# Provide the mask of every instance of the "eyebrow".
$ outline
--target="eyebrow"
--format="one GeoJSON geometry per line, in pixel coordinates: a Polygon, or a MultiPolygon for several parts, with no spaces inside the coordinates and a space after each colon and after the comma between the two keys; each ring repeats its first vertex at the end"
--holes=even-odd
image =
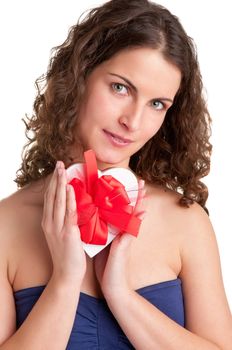
{"type": "MultiPolygon", "coordinates": [[[[128,79],[127,78],[122,76],[118,74],[108,72],[110,73],[107,74],[118,77],[125,81],[137,94],[138,90],[137,87],[128,79]]],[[[155,100],[159,100],[168,101],[172,103],[173,103],[173,100],[169,98],[165,97],[159,97],[155,98],[155,100]]]]}

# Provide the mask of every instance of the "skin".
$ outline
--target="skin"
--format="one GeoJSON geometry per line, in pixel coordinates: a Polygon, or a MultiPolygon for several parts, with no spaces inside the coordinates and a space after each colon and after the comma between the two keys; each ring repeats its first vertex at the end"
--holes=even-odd
{"type": "MultiPolygon", "coordinates": [[[[63,162],[58,162],[55,172],[45,179],[28,185],[0,203],[0,305],[0,350],[9,350],[31,348],[35,350],[43,348],[63,350],[67,345],[79,299],[80,292],[97,297],[104,297],[125,334],[136,349],[198,349],[205,350],[220,349],[227,350],[231,349],[232,339],[231,315],[224,291],[218,250],[215,235],[208,217],[202,208],[196,204],[187,209],[178,205],[180,195],[169,190],[139,182],[140,186],[139,197],[135,210],[137,215],[142,219],[145,206],[146,212],[137,239],[128,234],[118,235],[111,244],[93,259],[88,258],[83,251],[79,230],[76,224],[76,215],[74,193],[67,184],[65,168],[63,162]],[[164,281],[175,279],[181,277],[186,311],[186,328],[181,327],[136,293],[136,289],[164,281]],[[15,309],[12,291],[39,285],[47,286],[29,316],[17,332],[15,330],[15,309]]],[[[163,121],[170,102],[162,109],[160,104],[151,105],[151,101],[160,97],[173,99],[178,89],[181,77],[177,68],[164,60],[159,52],[145,47],[121,52],[95,69],[89,77],[86,91],[76,131],[81,139],[85,149],[91,148],[96,152],[99,169],[115,166],[128,167],[129,157],[157,132],[163,121]],[[129,146],[123,148],[113,147],[103,133],[104,128],[134,140],[129,146]],[[124,84],[118,77],[106,75],[109,71],[130,80],[137,87],[137,92],[121,87],[115,91],[113,83],[124,84]]]]}
{"type": "Polygon", "coordinates": [[[181,78],[181,72],[173,65],[164,60],[160,52],[149,48],[138,49],[126,50],[121,52],[97,67],[88,78],[85,98],[79,116],[80,122],[77,127],[77,132],[85,149],[94,149],[98,162],[99,168],[105,168],[113,166],[121,167],[128,167],[130,156],[138,150],[158,131],[164,120],[167,109],[171,106],[172,102],[180,84],[181,78]],[[106,130],[133,141],[132,143],[123,149],[112,146],[102,130],[106,130]],[[115,75],[119,75],[133,83],[137,90],[136,91],[126,83],[124,79],[120,78],[115,75]],[[171,100],[171,101],[160,99],[161,97],[171,100]],[[100,105],[100,109],[95,107],[100,105]]]}

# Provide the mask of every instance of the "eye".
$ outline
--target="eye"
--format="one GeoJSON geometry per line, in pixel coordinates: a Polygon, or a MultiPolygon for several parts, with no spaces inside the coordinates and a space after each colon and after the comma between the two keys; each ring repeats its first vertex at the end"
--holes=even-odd
{"type": "Polygon", "coordinates": [[[123,89],[127,91],[124,91],[127,93],[128,92],[128,88],[123,84],[119,83],[114,83],[111,85],[114,91],[120,94],[123,94],[123,89]]]}
{"type": "Polygon", "coordinates": [[[162,102],[158,100],[154,100],[153,102],[152,100],[152,106],[157,110],[161,110],[165,109],[165,106],[163,102],[162,104],[162,102]]]}

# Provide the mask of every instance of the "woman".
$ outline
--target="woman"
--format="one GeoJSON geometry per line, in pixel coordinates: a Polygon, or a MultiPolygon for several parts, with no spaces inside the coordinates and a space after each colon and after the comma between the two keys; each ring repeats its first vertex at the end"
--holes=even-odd
{"type": "Polygon", "coordinates": [[[232,342],[231,316],[224,290],[216,240],[206,210],[207,187],[199,180],[209,172],[211,146],[209,142],[210,130],[210,118],[202,92],[202,82],[193,42],[187,35],[176,17],[159,5],[143,0],[125,1],[110,1],[91,12],[72,29],[66,41],[55,49],[46,76],[37,82],[38,92],[34,105],[34,115],[27,123],[27,131],[31,133],[16,180],[21,189],[0,203],[0,264],[1,274],[0,349],[150,349],[230,349],[232,342]],[[112,243],[93,258],[89,258],[84,252],[77,223],[78,215],[73,187],[67,183],[66,169],[72,164],[84,161],[83,152],[90,149],[95,152],[99,170],[117,167],[131,169],[137,177],[140,188],[135,214],[142,222],[138,237],[125,233],[117,236],[112,243]]]}

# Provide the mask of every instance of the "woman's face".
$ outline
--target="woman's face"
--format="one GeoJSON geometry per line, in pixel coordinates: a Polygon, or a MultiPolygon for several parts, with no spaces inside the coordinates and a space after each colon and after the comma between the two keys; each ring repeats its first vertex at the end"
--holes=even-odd
{"type": "Polygon", "coordinates": [[[164,120],[166,112],[171,105],[177,91],[180,85],[181,78],[181,74],[178,68],[165,60],[160,52],[154,49],[148,48],[138,48],[121,51],[110,59],[97,66],[89,76],[87,81],[85,94],[81,105],[77,128],[77,132],[81,142],[84,146],[84,150],[90,149],[94,150],[97,158],[99,169],[104,169],[110,167],[128,167],[130,157],[140,149],[160,128],[164,120]]]}

